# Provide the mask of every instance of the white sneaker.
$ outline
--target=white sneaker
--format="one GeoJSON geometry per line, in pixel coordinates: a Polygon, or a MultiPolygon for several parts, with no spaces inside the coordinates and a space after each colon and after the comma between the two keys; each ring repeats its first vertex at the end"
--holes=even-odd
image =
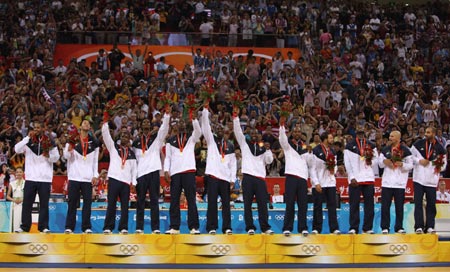
{"type": "Polygon", "coordinates": [[[112,233],[112,231],[108,229],[104,229],[106,230],[103,230],[103,234],[108,235],[112,233]]]}
{"type": "Polygon", "coordinates": [[[403,229],[400,229],[396,232],[399,234],[404,234],[407,232],[403,229]]]}
{"type": "Polygon", "coordinates": [[[349,234],[353,235],[356,234],[356,230],[354,229],[350,229],[348,233],[349,234]]]}
{"type": "Polygon", "coordinates": [[[291,231],[287,230],[285,230],[284,232],[283,230],[283,235],[286,236],[290,236],[291,235],[291,231]]]}
{"type": "Polygon", "coordinates": [[[65,229],[64,233],[67,234],[71,234],[74,232],[70,229],[65,229]]]}
{"type": "Polygon", "coordinates": [[[216,230],[210,230],[209,233],[211,235],[216,235],[216,230]]]}
{"type": "Polygon", "coordinates": [[[265,231],[264,234],[269,235],[273,235],[274,233],[274,231],[270,229],[269,229],[265,231]]]}
{"type": "Polygon", "coordinates": [[[139,229],[136,229],[135,234],[143,234],[144,233],[143,230],[139,229]]]}
{"type": "Polygon", "coordinates": [[[164,233],[167,234],[178,234],[181,232],[179,230],[171,229],[168,230],[164,233]]]}
{"type": "Polygon", "coordinates": [[[48,234],[52,232],[47,228],[45,228],[45,229],[41,231],[41,233],[46,234],[48,234]]]}
{"type": "Polygon", "coordinates": [[[160,230],[155,230],[151,232],[154,234],[160,234],[161,233],[160,230]]]}
{"type": "Polygon", "coordinates": [[[94,232],[90,229],[87,229],[83,232],[86,234],[91,234],[94,232]]]}
{"type": "Polygon", "coordinates": [[[200,234],[200,231],[197,229],[194,228],[190,230],[190,234],[192,234],[196,235],[200,234]]]}
{"type": "Polygon", "coordinates": [[[226,235],[232,235],[233,233],[231,229],[227,229],[225,232],[226,235]]]}
{"type": "Polygon", "coordinates": [[[337,230],[333,231],[333,234],[340,235],[341,234],[340,230],[337,230]]]}
{"type": "Polygon", "coordinates": [[[253,229],[249,229],[248,232],[249,235],[254,235],[255,234],[255,230],[253,229]]]}
{"type": "Polygon", "coordinates": [[[128,230],[124,229],[123,228],[120,232],[120,234],[125,235],[129,234],[128,233],[128,230]]]}
{"type": "Polygon", "coordinates": [[[376,233],[372,230],[367,230],[369,231],[365,231],[364,234],[372,234],[376,233]]]}
{"type": "Polygon", "coordinates": [[[382,234],[389,234],[389,230],[387,229],[383,229],[382,232],[382,234]]]}
{"type": "Polygon", "coordinates": [[[416,234],[423,234],[423,229],[421,228],[417,228],[415,231],[416,234]]]}
{"type": "Polygon", "coordinates": [[[15,233],[21,233],[26,232],[21,228],[20,228],[16,230],[15,233]]]}
{"type": "Polygon", "coordinates": [[[300,233],[304,236],[308,236],[309,234],[310,233],[306,230],[304,230],[300,233]]]}
{"type": "Polygon", "coordinates": [[[427,229],[427,233],[430,234],[436,234],[436,230],[430,227],[430,228],[427,229]]]}
{"type": "Polygon", "coordinates": [[[314,235],[316,235],[320,233],[316,230],[314,230],[310,233],[314,235]]]}

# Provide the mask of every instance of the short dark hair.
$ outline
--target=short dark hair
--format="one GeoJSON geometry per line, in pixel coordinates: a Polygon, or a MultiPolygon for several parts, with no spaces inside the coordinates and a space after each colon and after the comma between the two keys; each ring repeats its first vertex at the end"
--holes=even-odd
{"type": "Polygon", "coordinates": [[[327,139],[329,134],[331,133],[329,132],[323,132],[320,136],[320,138],[322,142],[326,140],[327,139]]]}

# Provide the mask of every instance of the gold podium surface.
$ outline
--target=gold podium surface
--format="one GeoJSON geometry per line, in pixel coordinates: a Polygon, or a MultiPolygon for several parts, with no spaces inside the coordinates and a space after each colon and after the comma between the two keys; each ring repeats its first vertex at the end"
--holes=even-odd
{"type": "Polygon", "coordinates": [[[281,235],[249,235],[245,234],[223,235],[191,235],[187,234],[177,235],[135,234],[124,235],[114,234],[110,235],[96,234],[32,234],[0,233],[0,262],[32,263],[125,264],[269,264],[283,263],[328,264],[389,263],[403,263],[450,262],[450,242],[439,242],[437,235],[426,234],[358,235],[310,235],[306,237],[299,235],[292,235],[288,237],[281,235]]]}

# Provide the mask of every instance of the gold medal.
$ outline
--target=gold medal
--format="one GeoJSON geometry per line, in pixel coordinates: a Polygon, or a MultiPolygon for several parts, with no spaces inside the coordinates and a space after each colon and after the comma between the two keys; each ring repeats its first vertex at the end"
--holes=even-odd
{"type": "Polygon", "coordinates": [[[221,159],[222,164],[223,163],[225,162],[225,158],[223,156],[221,159]]]}
{"type": "Polygon", "coordinates": [[[263,142],[259,142],[259,147],[261,147],[261,149],[264,145],[264,143],[263,142]]]}
{"type": "Polygon", "coordinates": [[[142,152],[142,157],[146,156],[145,155],[145,152],[142,152]]]}
{"type": "Polygon", "coordinates": [[[83,160],[86,160],[87,159],[86,156],[83,156],[83,160]]]}
{"type": "Polygon", "coordinates": [[[365,160],[365,157],[364,156],[360,156],[360,160],[363,161],[365,160]]]}
{"type": "Polygon", "coordinates": [[[306,149],[307,147],[304,143],[302,146],[302,149],[306,149]]]}
{"type": "Polygon", "coordinates": [[[180,155],[183,155],[183,151],[180,151],[180,155]]]}

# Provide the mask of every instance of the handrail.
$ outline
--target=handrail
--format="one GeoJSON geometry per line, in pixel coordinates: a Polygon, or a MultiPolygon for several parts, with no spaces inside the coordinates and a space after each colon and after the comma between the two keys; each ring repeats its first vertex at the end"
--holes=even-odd
{"type": "Polygon", "coordinates": [[[268,47],[299,48],[301,38],[299,34],[292,35],[286,34],[281,37],[275,34],[246,34],[240,33],[236,34],[220,33],[216,33],[205,34],[198,32],[167,32],[145,33],[140,33],[128,31],[57,31],[57,43],[68,44],[124,44],[141,45],[145,44],[152,45],[196,46],[201,45],[207,45],[249,47],[268,47]]]}

